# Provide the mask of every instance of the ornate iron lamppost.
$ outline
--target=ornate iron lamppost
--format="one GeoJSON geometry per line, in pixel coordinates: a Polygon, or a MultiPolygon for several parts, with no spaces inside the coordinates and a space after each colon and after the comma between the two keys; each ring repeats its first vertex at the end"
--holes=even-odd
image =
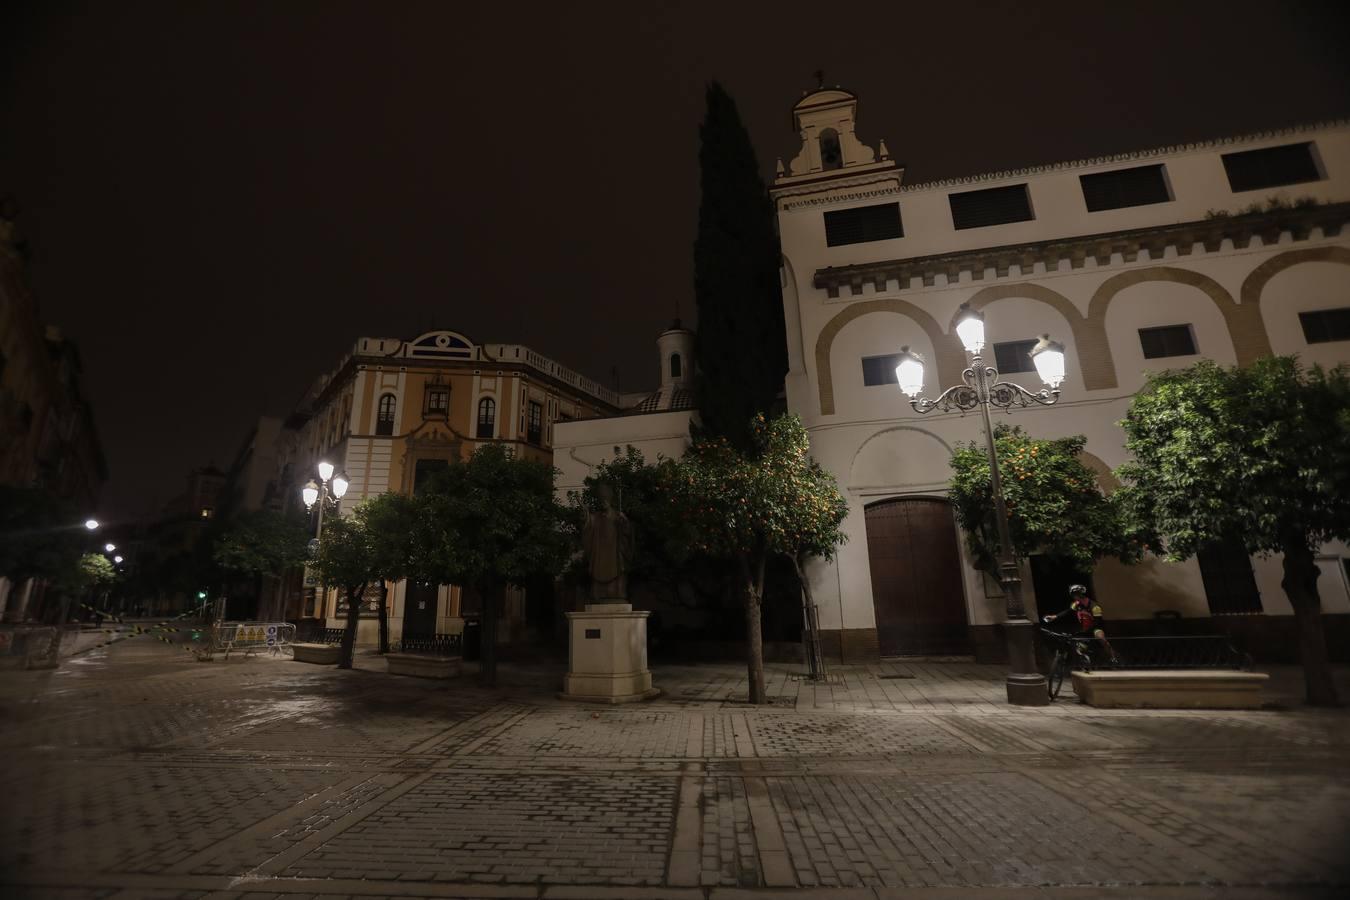
{"type": "Polygon", "coordinates": [[[1010,668],[1006,681],[1007,698],[1010,704],[1033,706],[1049,704],[1045,677],[1038,672],[1034,656],[1032,623],[1026,617],[1020,574],[1012,543],[998,465],[989,408],[994,407],[1008,409],[1057,403],[1065,371],[1063,345],[1043,335],[1030,354],[1038,373],[1047,386],[1036,393],[1001,379],[996,368],[984,365],[981,355],[985,344],[983,315],[962,303],[955,328],[972,360],[962,376],[964,383],[947,388],[935,399],[922,398],[924,361],[921,355],[903,346],[896,371],[898,384],[914,410],[922,414],[936,411],[964,413],[979,408],[982,414],[1000,548],[998,564],[1006,605],[1005,631],[1010,668]]]}
{"type": "MultiPolygon", "coordinates": [[[[327,506],[337,507],[338,503],[348,490],[349,481],[343,473],[334,474],[334,466],[326,461],[320,461],[317,465],[317,473],[320,480],[318,484],[311,478],[300,491],[307,510],[312,511],[317,502],[318,508],[315,548],[321,540],[324,511],[327,506]]],[[[323,618],[323,610],[326,588],[322,583],[316,593],[314,614],[316,618],[323,618]]]]}

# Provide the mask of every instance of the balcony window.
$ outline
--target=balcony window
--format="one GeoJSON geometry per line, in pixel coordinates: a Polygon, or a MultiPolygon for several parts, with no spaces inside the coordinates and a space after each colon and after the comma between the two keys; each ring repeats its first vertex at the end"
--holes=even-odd
{"type": "Polygon", "coordinates": [[[533,401],[529,401],[528,408],[527,441],[537,445],[542,444],[542,405],[533,401]]]}
{"type": "Polygon", "coordinates": [[[483,440],[492,439],[495,435],[495,400],[486,397],[481,399],[478,405],[478,412],[476,437],[483,440]]]}
{"type": "Polygon", "coordinates": [[[386,436],[394,434],[396,398],[393,394],[384,394],[379,401],[376,428],[376,434],[386,436]]]}

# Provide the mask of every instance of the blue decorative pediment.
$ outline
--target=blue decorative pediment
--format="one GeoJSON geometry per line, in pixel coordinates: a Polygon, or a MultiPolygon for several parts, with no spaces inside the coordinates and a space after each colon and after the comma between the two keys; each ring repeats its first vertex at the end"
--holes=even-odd
{"type": "Polygon", "coordinates": [[[438,331],[425,334],[408,343],[405,355],[412,358],[458,359],[471,359],[474,351],[473,345],[463,336],[450,331],[438,331]]]}

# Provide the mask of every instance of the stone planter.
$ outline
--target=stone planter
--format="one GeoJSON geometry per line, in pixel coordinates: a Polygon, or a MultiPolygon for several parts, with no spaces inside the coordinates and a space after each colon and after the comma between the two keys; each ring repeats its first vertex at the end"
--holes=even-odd
{"type": "Polygon", "coordinates": [[[1103,708],[1207,709],[1259,709],[1262,703],[1261,690],[1268,680],[1267,674],[1227,670],[1107,670],[1090,673],[1074,672],[1072,676],[1074,691],[1087,705],[1103,708]]]}
{"type": "Polygon", "coordinates": [[[416,677],[446,679],[460,675],[461,658],[457,656],[440,656],[427,654],[405,653],[391,653],[385,655],[389,674],[416,677]]]}
{"type": "Polygon", "coordinates": [[[335,665],[339,662],[340,645],[333,644],[311,643],[297,643],[292,645],[294,661],[323,665],[335,665]]]}

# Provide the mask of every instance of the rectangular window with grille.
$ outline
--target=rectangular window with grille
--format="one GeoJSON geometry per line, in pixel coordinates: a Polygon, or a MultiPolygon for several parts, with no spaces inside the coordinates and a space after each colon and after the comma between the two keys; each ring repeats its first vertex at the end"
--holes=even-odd
{"type": "Polygon", "coordinates": [[[1318,343],[1350,340],[1350,307],[1312,311],[1299,313],[1300,321],[1307,343],[1318,343]]]}
{"type": "Polygon", "coordinates": [[[949,199],[954,227],[958,230],[1034,220],[1026,184],[1019,184],[1003,187],[949,194],[949,199]]]}
{"type": "Polygon", "coordinates": [[[1313,154],[1311,143],[1300,143],[1267,148],[1224,154],[1222,159],[1231,189],[1235,192],[1248,191],[1321,180],[1322,176],[1313,154]]]}
{"type": "Polygon", "coordinates": [[[542,406],[538,402],[530,401],[528,405],[528,416],[527,439],[531,444],[542,444],[542,406]]]}
{"type": "Polygon", "coordinates": [[[904,235],[898,202],[826,212],[824,217],[827,245],[831,247],[859,243],[900,238],[904,235]]]}
{"type": "Polygon", "coordinates": [[[444,414],[448,412],[449,387],[444,386],[429,386],[426,390],[425,414],[444,414]]]}
{"type": "Polygon", "coordinates": [[[865,386],[894,385],[898,383],[895,370],[900,360],[898,353],[879,356],[867,357],[862,358],[862,367],[865,386]]]}
{"type": "Polygon", "coordinates": [[[1036,346],[1037,340],[1024,340],[1022,341],[1000,342],[994,344],[995,368],[1003,375],[1036,371],[1029,352],[1036,346]]]}
{"type": "Polygon", "coordinates": [[[1144,357],[1148,359],[1194,355],[1197,351],[1191,326],[1183,324],[1139,329],[1139,335],[1144,357]]]}
{"type": "Polygon", "coordinates": [[[1211,615],[1227,615],[1258,614],[1263,611],[1249,555],[1239,542],[1229,541],[1209,545],[1196,553],[1211,615]]]}
{"type": "Polygon", "coordinates": [[[1080,183],[1088,212],[1095,212],[1167,202],[1172,199],[1170,194],[1162,165],[1150,165],[1080,176],[1080,183]]]}

